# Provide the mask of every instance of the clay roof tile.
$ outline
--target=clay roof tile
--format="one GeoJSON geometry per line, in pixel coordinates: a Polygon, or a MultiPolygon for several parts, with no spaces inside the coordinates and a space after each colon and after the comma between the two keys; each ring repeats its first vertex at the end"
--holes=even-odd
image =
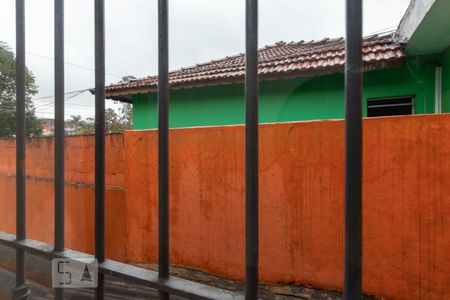
{"type": "MultiPolygon", "coordinates": [[[[286,43],[282,41],[265,47],[259,50],[258,54],[259,66],[259,72],[262,79],[272,79],[290,77],[296,77],[308,75],[315,75],[340,71],[344,68],[345,60],[345,46],[343,38],[326,38],[319,41],[303,41],[286,43]]],[[[223,58],[189,67],[184,67],[169,73],[169,79],[172,88],[184,88],[240,82],[245,78],[245,55],[241,53],[236,55],[223,58]]],[[[380,67],[402,63],[406,55],[402,45],[395,42],[390,34],[376,35],[365,38],[363,44],[363,62],[373,68],[380,67]]],[[[106,87],[106,94],[108,98],[118,99],[122,96],[157,91],[158,76],[149,76],[144,78],[128,82],[123,82],[106,87]]]]}

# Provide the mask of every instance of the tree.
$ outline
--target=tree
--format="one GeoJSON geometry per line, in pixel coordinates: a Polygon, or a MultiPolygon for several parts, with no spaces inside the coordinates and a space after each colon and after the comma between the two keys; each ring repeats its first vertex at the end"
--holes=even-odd
{"type": "Polygon", "coordinates": [[[116,133],[121,132],[122,124],[120,124],[118,115],[113,109],[109,108],[107,110],[106,108],[105,114],[106,132],[109,133],[116,133]]]}
{"type": "Polygon", "coordinates": [[[130,108],[126,108],[125,105],[120,109],[120,115],[117,114],[116,111],[110,108],[106,109],[105,114],[106,132],[109,133],[120,133],[126,130],[131,129],[132,116],[130,116],[130,112],[131,110],[130,108]]]}
{"type": "Polygon", "coordinates": [[[87,117],[85,124],[84,122],[84,127],[81,129],[80,134],[86,135],[87,134],[95,134],[95,119],[90,117],[88,119],[87,117]]]}
{"type": "Polygon", "coordinates": [[[89,129],[94,127],[89,125],[90,124],[89,120],[84,121],[80,115],[76,116],[72,115],[69,120],[65,120],[65,128],[66,134],[70,135],[87,134],[93,134],[93,130],[92,133],[89,129]]]}
{"type": "MultiPolygon", "coordinates": [[[[125,104],[119,109],[119,114],[113,109],[109,108],[105,110],[105,127],[106,133],[121,133],[132,128],[132,108],[131,104],[125,104]]],[[[71,116],[71,118],[65,121],[66,134],[70,135],[74,135],[95,134],[95,120],[92,118],[88,118],[84,119],[79,115],[75,116],[71,116]]]]}
{"type": "Polygon", "coordinates": [[[82,122],[82,117],[79,115],[76,116],[72,115],[69,120],[66,120],[65,122],[65,126],[71,128],[76,128],[76,129],[80,128],[83,121],[82,122]]]}
{"type": "Polygon", "coordinates": [[[121,121],[124,125],[126,130],[132,129],[133,123],[133,108],[132,104],[128,103],[123,103],[123,104],[120,110],[121,115],[120,119],[121,121]]]}
{"type": "MultiPolygon", "coordinates": [[[[0,137],[10,137],[15,136],[16,126],[16,84],[15,80],[16,70],[16,62],[15,57],[6,43],[0,41],[0,137]]],[[[26,75],[25,79],[26,83],[26,130],[28,136],[32,136],[41,135],[43,131],[41,121],[37,118],[34,105],[32,101],[32,97],[37,94],[38,90],[36,85],[34,76],[30,70],[26,69],[26,75]]]]}

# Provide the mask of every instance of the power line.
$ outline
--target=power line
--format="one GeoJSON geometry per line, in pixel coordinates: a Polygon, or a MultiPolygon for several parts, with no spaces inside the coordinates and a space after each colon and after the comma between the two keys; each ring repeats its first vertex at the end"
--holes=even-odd
{"type": "MultiPolygon", "coordinates": [[[[65,101],[69,100],[78,96],[86,92],[88,90],[81,90],[79,91],[66,93],[65,95],[70,95],[70,96],[65,98],[65,101]]],[[[37,105],[35,106],[41,108],[50,106],[54,104],[55,102],[54,100],[43,104],[37,105]]]]}
{"type": "MultiPolygon", "coordinates": [[[[77,90],[65,93],[64,95],[66,96],[67,95],[75,94],[88,91],[90,90],[90,88],[86,88],[88,89],[77,90]]],[[[34,101],[39,100],[52,99],[56,96],[52,95],[48,95],[50,96],[45,96],[31,99],[34,101]]]]}
{"type": "MultiPolygon", "coordinates": [[[[79,110],[73,110],[67,111],[65,112],[65,116],[68,116],[78,114],[82,114],[86,117],[90,117],[95,116],[95,113],[91,111],[82,110],[78,109],[79,110]]],[[[53,115],[54,113],[53,111],[37,110],[34,112],[43,115],[53,115]]],[[[8,109],[0,108],[0,114],[7,113],[13,113],[16,111],[13,109],[8,109]]]]}
{"type": "MultiPolygon", "coordinates": [[[[51,105],[52,106],[55,102],[55,100],[50,100],[50,99],[54,99],[54,96],[47,96],[43,97],[37,98],[32,99],[33,101],[41,99],[48,99],[51,101],[49,101],[35,105],[35,111],[41,113],[54,113],[46,109],[52,109],[51,105]]],[[[90,90],[91,89],[85,89],[81,90],[73,91],[63,94],[69,97],[65,97],[65,102],[82,94],[90,90]]],[[[4,104],[0,106],[0,112],[15,112],[15,104],[4,104]]],[[[66,107],[70,109],[70,107],[79,107],[94,108],[94,105],[86,105],[70,103],[65,103],[66,107]]],[[[82,112],[87,112],[86,110],[82,110],[78,110],[82,112]]]]}
{"type": "MultiPolygon", "coordinates": [[[[35,106],[35,112],[42,114],[53,114],[54,112],[45,110],[47,108],[51,109],[50,105],[54,105],[55,100],[48,102],[35,106]]],[[[64,94],[69,97],[65,97],[65,102],[82,94],[90,89],[84,89],[82,90],[72,91],[64,94]]],[[[11,104],[9,105],[0,105],[0,113],[8,113],[15,112],[15,106],[11,104]]],[[[84,107],[93,108],[93,106],[74,104],[67,103],[67,109],[73,112],[66,112],[66,114],[71,114],[75,111],[69,107],[84,107]]],[[[88,114],[89,111],[80,109],[74,112],[79,113],[88,114]]],[[[48,96],[39,98],[38,99],[47,99],[54,98],[54,96],[48,96]]]]}
{"type": "MultiPolygon", "coordinates": [[[[94,114],[94,112],[88,110],[80,109],[74,108],[76,109],[71,109],[66,111],[65,113],[68,114],[78,113],[89,114],[94,114]]],[[[0,108],[0,113],[13,113],[17,110],[13,109],[5,108],[0,108]]],[[[39,113],[48,114],[52,114],[55,113],[51,110],[34,110],[34,112],[39,113]]]]}
{"type": "MultiPolygon", "coordinates": [[[[89,71],[95,72],[95,69],[90,67],[89,67],[74,63],[65,61],[64,64],[74,67],[82,69],[89,71]]],[[[26,53],[33,56],[48,60],[53,61],[54,61],[54,58],[39,54],[27,51],[26,53]]],[[[122,79],[122,76],[110,73],[105,73],[105,75],[122,79]]],[[[12,46],[11,48],[14,50],[14,49],[12,46]]]]}
{"type": "MultiPolygon", "coordinates": [[[[86,92],[88,90],[81,90],[79,91],[71,92],[64,94],[67,95],[72,95],[70,96],[65,98],[65,101],[69,100],[86,92]]],[[[34,108],[44,108],[49,107],[55,103],[55,100],[43,103],[37,103],[34,108]]],[[[93,105],[88,105],[72,104],[68,103],[65,105],[70,106],[90,107],[93,107],[93,105]]],[[[10,104],[8,105],[0,105],[0,107],[6,108],[15,109],[15,105],[14,104],[10,104]]],[[[54,98],[54,96],[48,96],[50,97],[45,97],[39,98],[38,99],[48,99],[51,97],[54,98]]],[[[32,99],[33,103],[37,99],[32,99]]]]}
{"type": "MultiPolygon", "coordinates": [[[[72,91],[64,94],[65,96],[70,95],[69,97],[65,97],[65,101],[69,100],[78,96],[90,90],[91,89],[84,89],[82,90],[72,91]]],[[[36,108],[41,108],[49,106],[55,103],[55,101],[54,100],[43,103],[40,103],[36,104],[36,108]]],[[[37,100],[48,99],[54,99],[54,95],[50,96],[48,96],[37,98],[32,99],[33,102],[37,100]]],[[[8,104],[10,105],[0,105],[0,109],[1,107],[5,108],[9,108],[14,109],[16,105],[12,104],[8,104]]]]}

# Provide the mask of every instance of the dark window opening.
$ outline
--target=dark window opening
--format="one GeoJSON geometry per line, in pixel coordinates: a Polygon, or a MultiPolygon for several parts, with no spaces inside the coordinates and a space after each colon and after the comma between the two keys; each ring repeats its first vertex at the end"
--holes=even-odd
{"type": "Polygon", "coordinates": [[[367,111],[368,117],[390,116],[401,115],[413,115],[413,97],[400,97],[398,98],[368,99],[367,104],[367,111]]]}

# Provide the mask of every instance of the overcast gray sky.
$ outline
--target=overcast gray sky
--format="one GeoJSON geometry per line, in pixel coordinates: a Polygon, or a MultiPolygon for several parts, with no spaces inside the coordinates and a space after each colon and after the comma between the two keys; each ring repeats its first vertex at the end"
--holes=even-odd
{"type": "MultiPolygon", "coordinates": [[[[245,43],[244,26],[244,0],[170,0],[170,69],[187,66],[243,52],[245,43]]],[[[124,74],[138,77],[155,74],[157,69],[157,0],[106,0],[106,61],[107,83],[118,82],[124,74]]],[[[260,35],[259,42],[261,47],[281,40],[288,41],[309,40],[344,36],[345,0],[260,0],[260,35]]],[[[65,0],[66,21],[65,41],[66,53],[66,92],[94,87],[94,0],[65,0]]],[[[26,31],[27,65],[35,74],[39,88],[38,98],[53,95],[53,0],[26,0],[26,31]]],[[[411,0],[364,0],[364,30],[365,34],[396,27],[400,21],[408,5],[411,0]]],[[[5,41],[13,48],[15,44],[15,0],[0,0],[0,40],[5,41]]],[[[66,111],[68,116],[78,114],[88,117],[94,115],[93,97],[86,93],[67,101],[66,111]]],[[[53,117],[53,106],[45,105],[54,99],[36,100],[38,114],[43,117],[53,117]]],[[[109,100],[108,107],[116,107],[109,100]]]]}

